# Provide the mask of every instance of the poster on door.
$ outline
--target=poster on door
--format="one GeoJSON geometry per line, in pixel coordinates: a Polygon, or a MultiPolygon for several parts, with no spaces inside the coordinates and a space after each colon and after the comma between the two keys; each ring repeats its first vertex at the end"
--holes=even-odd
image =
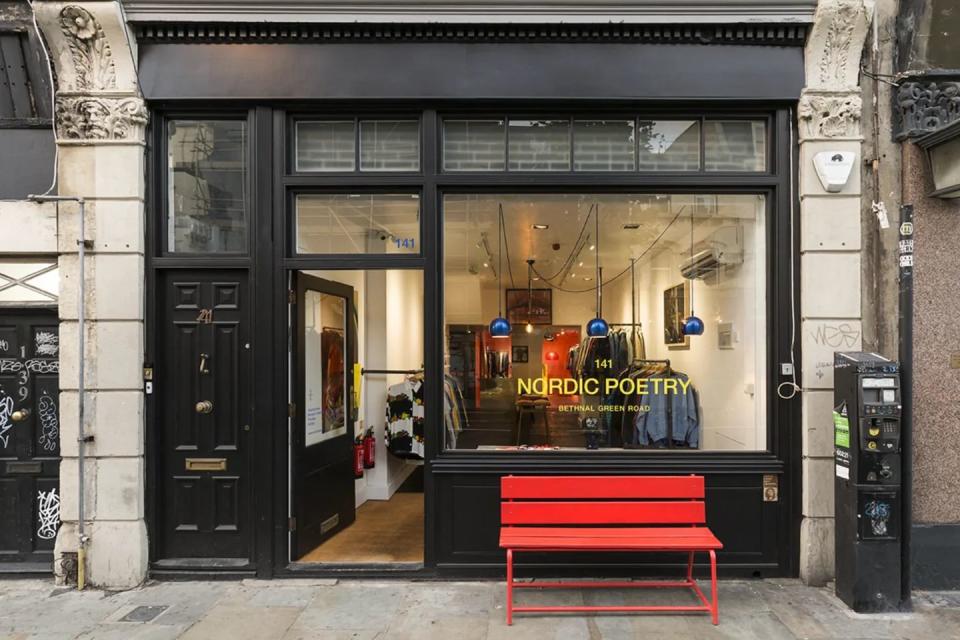
{"type": "Polygon", "coordinates": [[[304,403],[305,429],[305,446],[311,446],[345,433],[345,340],[343,328],[345,317],[343,299],[313,291],[306,291],[305,296],[304,373],[305,393],[304,403]]]}

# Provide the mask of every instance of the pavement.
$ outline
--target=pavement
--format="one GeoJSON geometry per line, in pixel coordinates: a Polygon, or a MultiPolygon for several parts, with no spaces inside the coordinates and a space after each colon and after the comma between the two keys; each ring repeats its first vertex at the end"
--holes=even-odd
{"type": "MultiPolygon", "coordinates": [[[[152,582],[138,589],[120,592],[58,588],[45,580],[0,580],[0,640],[55,640],[81,638],[129,640],[303,640],[442,639],[446,640],[662,638],[684,640],[722,638],[769,640],[786,639],[960,639],[960,592],[915,592],[913,612],[869,615],[852,613],[828,589],[808,587],[794,580],[720,581],[720,626],[712,626],[707,615],[648,614],[634,615],[546,615],[517,614],[512,627],[505,626],[503,582],[380,581],[280,579],[207,582],[152,582]]],[[[686,591],[652,590],[529,590],[519,593],[519,602],[547,604],[683,603],[689,598],[686,591]]]]}

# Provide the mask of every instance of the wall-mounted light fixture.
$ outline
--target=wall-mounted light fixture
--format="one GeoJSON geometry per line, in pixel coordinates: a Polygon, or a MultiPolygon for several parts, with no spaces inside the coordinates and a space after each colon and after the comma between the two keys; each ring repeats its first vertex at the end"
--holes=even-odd
{"type": "Polygon", "coordinates": [[[948,125],[940,128],[917,139],[917,144],[924,149],[928,158],[935,190],[929,196],[948,199],[960,198],[960,119],[948,125]]]}

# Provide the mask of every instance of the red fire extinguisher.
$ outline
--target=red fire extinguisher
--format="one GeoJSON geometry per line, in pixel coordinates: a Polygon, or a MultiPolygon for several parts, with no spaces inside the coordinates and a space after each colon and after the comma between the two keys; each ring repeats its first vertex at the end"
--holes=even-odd
{"type": "Polygon", "coordinates": [[[364,468],[371,468],[375,467],[375,436],[372,428],[369,428],[363,440],[363,449],[364,453],[363,458],[363,464],[364,468]]]}
{"type": "Polygon", "coordinates": [[[362,478],[364,474],[364,448],[362,436],[357,436],[353,448],[353,465],[355,478],[362,478]]]}

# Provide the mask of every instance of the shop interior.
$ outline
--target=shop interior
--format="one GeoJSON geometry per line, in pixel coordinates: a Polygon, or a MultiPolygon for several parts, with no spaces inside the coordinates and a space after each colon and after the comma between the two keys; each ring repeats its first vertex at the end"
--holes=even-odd
{"type": "Polygon", "coordinates": [[[466,406],[463,429],[445,443],[447,448],[512,451],[629,448],[660,450],[766,450],[765,419],[765,200],[761,195],[682,194],[605,194],[475,195],[449,194],[444,199],[444,312],[446,369],[463,390],[466,406]],[[598,381],[600,392],[579,388],[575,392],[532,390],[521,385],[541,377],[598,381]],[[693,315],[702,323],[702,334],[684,333],[684,324],[693,315]],[[606,393],[606,380],[615,380],[616,389],[606,393]],[[674,388],[659,379],[676,379],[674,388]],[[638,379],[649,387],[641,394],[638,379]]]}
{"type": "MultiPolygon", "coordinates": [[[[764,196],[739,194],[449,194],[443,199],[444,241],[444,403],[443,446],[448,449],[498,451],[628,449],[668,450],[765,450],[766,298],[764,196]],[[535,380],[567,380],[572,388],[530,388],[535,380]],[[603,387],[600,392],[578,385],[591,378],[603,387]],[[701,332],[690,331],[691,317],[701,323],[701,332]]],[[[333,270],[299,272],[352,297],[351,306],[321,293],[304,297],[306,380],[306,426],[306,450],[337,437],[355,455],[335,480],[312,488],[321,501],[337,491],[353,514],[340,513],[331,533],[310,549],[292,547],[293,561],[328,563],[420,563],[423,558],[423,466],[426,413],[422,404],[423,360],[423,273],[418,270],[333,270]],[[336,332],[353,332],[353,347],[336,332]]],[[[408,250],[398,238],[418,244],[418,203],[409,196],[341,197],[299,203],[299,247],[309,249],[314,236],[330,246],[330,233],[343,233],[342,242],[385,253],[408,250]]],[[[291,513],[298,508],[291,484],[291,513]]]]}
{"type": "MultiPolygon", "coordinates": [[[[303,271],[298,273],[346,288],[352,295],[353,318],[345,317],[342,299],[325,294],[305,296],[305,351],[305,407],[306,449],[334,446],[350,457],[350,465],[337,466],[336,481],[314,486],[306,501],[345,500],[354,510],[355,520],[337,514],[341,525],[312,549],[300,555],[293,546],[292,561],[340,564],[369,563],[422,563],[424,526],[422,369],[423,365],[423,272],[418,270],[303,271]],[[343,337],[345,332],[355,332],[353,349],[343,337]],[[329,494],[348,490],[352,484],[352,495],[336,497],[329,494]],[[354,363],[359,365],[358,379],[354,378],[354,363]]],[[[296,512],[296,499],[291,486],[291,512],[296,512]]],[[[293,421],[292,428],[304,428],[304,424],[293,421]]]]}

